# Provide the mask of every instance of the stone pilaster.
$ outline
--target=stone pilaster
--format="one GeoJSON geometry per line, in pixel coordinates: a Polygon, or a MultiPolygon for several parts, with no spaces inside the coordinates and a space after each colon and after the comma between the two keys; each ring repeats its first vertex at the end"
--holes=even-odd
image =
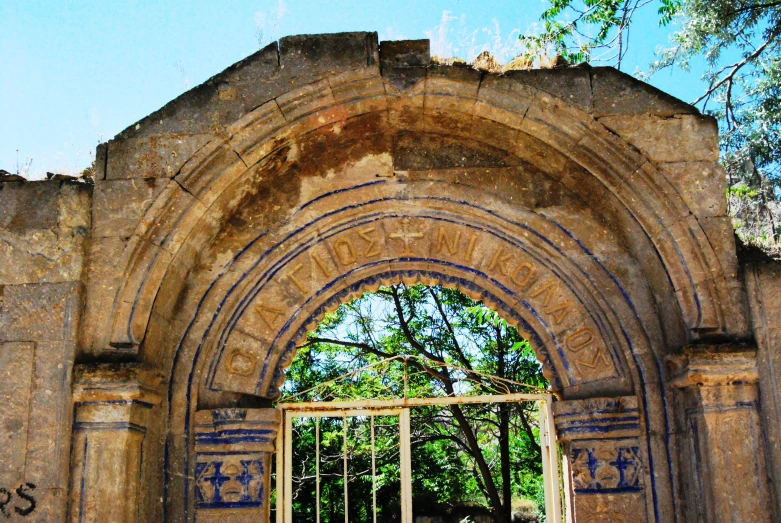
{"type": "Polygon", "coordinates": [[[781,291],[781,263],[767,261],[752,263],[744,267],[744,271],[751,312],[754,335],[757,345],[757,363],[759,382],[760,399],[769,469],[774,501],[774,518],[781,521],[781,291]]]}
{"type": "Polygon", "coordinates": [[[690,347],[683,354],[669,357],[668,366],[671,372],[670,385],[677,390],[676,399],[679,426],[683,497],[685,520],[690,521],[729,522],[739,521],[772,522],[765,459],[765,444],[760,418],[757,383],[758,379],[755,350],[740,346],[690,347]]]}
{"type": "Polygon", "coordinates": [[[245,409],[237,408],[199,411],[195,414],[195,488],[196,522],[201,523],[228,523],[250,521],[265,523],[269,522],[270,468],[277,434],[281,420],[281,412],[275,409],[245,409]]]}
{"type": "Polygon", "coordinates": [[[553,404],[554,418],[558,440],[563,444],[567,463],[566,478],[569,485],[568,521],[609,522],[647,522],[645,482],[645,454],[639,438],[640,430],[639,410],[636,397],[621,397],[560,401],[553,404]]]}
{"type": "Polygon", "coordinates": [[[73,393],[74,417],[71,459],[70,521],[82,523],[93,522],[136,522],[144,519],[146,500],[149,490],[145,486],[144,450],[147,431],[152,420],[152,411],[160,401],[161,378],[138,365],[126,364],[101,364],[92,366],[76,366],[73,393]]]}

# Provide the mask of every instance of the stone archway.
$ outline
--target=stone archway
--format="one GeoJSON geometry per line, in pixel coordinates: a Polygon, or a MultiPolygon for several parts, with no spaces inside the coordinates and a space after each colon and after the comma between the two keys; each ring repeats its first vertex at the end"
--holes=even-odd
{"type": "MultiPolygon", "coordinates": [[[[100,150],[105,163],[96,186],[85,310],[81,328],[82,360],[118,359],[134,363],[80,367],[76,382],[77,430],[73,445],[70,511],[74,520],[97,520],[131,513],[151,521],[229,521],[267,509],[267,499],[240,489],[227,501],[211,497],[195,484],[200,473],[221,474],[215,464],[231,455],[233,470],[223,480],[246,486],[266,482],[276,417],[270,405],[297,340],[329,308],[385,281],[445,282],[493,305],[528,335],[560,398],[555,423],[567,453],[575,521],[667,521],[696,519],[696,499],[714,495],[712,487],[687,480],[725,473],[738,460],[752,459],[757,479],[764,478],[764,454],[718,457],[681,429],[714,423],[705,413],[742,404],[738,418],[748,436],[760,423],[750,351],[724,345],[731,355],[709,379],[730,392],[701,397],[689,390],[705,373],[688,359],[672,358],[675,381],[664,362],[689,344],[743,340],[748,336],[748,320],[718,166],[715,123],[690,107],[613,70],[582,67],[492,75],[465,67],[431,65],[426,41],[377,43],[374,33],[290,37],[257,53],[133,126],[100,150]],[[127,443],[120,451],[101,427],[107,418],[127,424],[127,443]],[[102,470],[115,471],[111,488],[94,483],[102,470]],[[124,504],[106,505],[117,494],[124,504]]],[[[767,485],[760,479],[755,497],[747,496],[733,514],[770,514],[767,485]]]]}

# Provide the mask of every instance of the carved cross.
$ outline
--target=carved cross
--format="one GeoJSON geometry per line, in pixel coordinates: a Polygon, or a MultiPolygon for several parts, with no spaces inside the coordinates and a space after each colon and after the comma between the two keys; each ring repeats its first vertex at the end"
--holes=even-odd
{"type": "Polygon", "coordinates": [[[597,470],[600,466],[601,462],[595,455],[594,449],[585,448],[573,449],[572,457],[573,469],[575,473],[575,481],[577,489],[586,489],[591,490],[600,488],[599,484],[596,480],[597,470]]]}
{"type": "Polygon", "coordinates": [[[638,487],[639,476],[631,470],[630,473],[630,478],[627,478],[627,469],[637,467],[637,462],[633,458],[636,454],[637,450],[632,448],[620,447],[619,446],[616,461],[611,461],[610,464],[618,470],[620,475],[619,488],[632,487],[638,487]],[[625,451],[628,456],[624,456],[625,451]]]}
{"type": "Polygon", "coordinates": [[[402,254],[407,255],[412,254],[410,247],[410,243],[425,236],[422,233],[418,232],[413,233],[408,231],[410,220],[409,218],[403,218],[402,220],[401,231],[395,232],[388,236],[392,239],[401,240],[403,244],[403,249],[402,254]]]}
{"type": "Polygon", "coordinates": [[[220,494],[220,488],[222,484],[230,480],[230,476],[224,475],[221,472],[222,462],[212,462],[210,463],[198,463],[196,466],[196,475],[198,479],[198,483],[205,483],[211,485],[214,493],[212,499],[208,499],[208,494],[204,492],[203,488],[199,485],[198,489],[205,503],[212,504],[220,503],[222,500],[220,494]]]}

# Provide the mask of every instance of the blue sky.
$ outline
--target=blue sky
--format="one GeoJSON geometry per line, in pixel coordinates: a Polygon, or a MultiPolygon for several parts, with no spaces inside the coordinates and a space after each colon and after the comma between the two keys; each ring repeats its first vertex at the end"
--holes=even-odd
{"type": "MultiPolygon", "coordinates": [[[[542,0],[388,0],[382,1],[352,0],[132,1],[0,0],[0,168],[16,173],[18,148],[19,164],[31,160],[30,177],[41,178],[45,172],[75,172],[90,164],[95,146],[199,83],[257,50],[260,45],[285,35],[363,30],[379,32],[380,39],[431,38],[433,51],[469,59],[486,48],[506,59],[510,58],[519,32],[528,33],[539,27],[539,17],[546,5],[542,0]]],[[[668,31],[657,27],[656,5],[651,4],[637,17],[624,71],[646,70],[656,48],[666,43],[668,31]]],[[[693,101],[701,88],[698,73],[664,72],[653,77],[652,84],[684,100],[693,101]]]]}

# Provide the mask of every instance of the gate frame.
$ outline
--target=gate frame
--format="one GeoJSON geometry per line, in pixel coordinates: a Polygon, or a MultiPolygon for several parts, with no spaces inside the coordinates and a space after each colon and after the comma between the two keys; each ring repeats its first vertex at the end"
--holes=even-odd
{"type": "MultiPolygon", "coordinates": [[[[542,394],[514,393],[502,395],[453,396],[430,398],[409,398],[381,400],[325,401],[289,403],[281,403],[276,406],[282,413],[282,430],[278,431],[276,445],[276,523],[292,523],[292,432],[292,419],[297,418],[346,417],[387,415],[399,417],[400,460],[401,464],[400,472],[402,511],[401,523],[413,523],[411,481],[410,430],[410,408],[423,406],[438,405],[500,403],[512,403],[530,401],[538,402],[540,410],[540,442],[542,458],[546,512],[551,523],[562,523],[562,508],[559,487],[558,455],[552,409],[553,394],[548,393],[542,394]]],[[[569,490],[566,477],[564,477],[564,492],[567,497],[569,490]]],[[[345,516],[347,522],[347,510],[345,516]]]]}

